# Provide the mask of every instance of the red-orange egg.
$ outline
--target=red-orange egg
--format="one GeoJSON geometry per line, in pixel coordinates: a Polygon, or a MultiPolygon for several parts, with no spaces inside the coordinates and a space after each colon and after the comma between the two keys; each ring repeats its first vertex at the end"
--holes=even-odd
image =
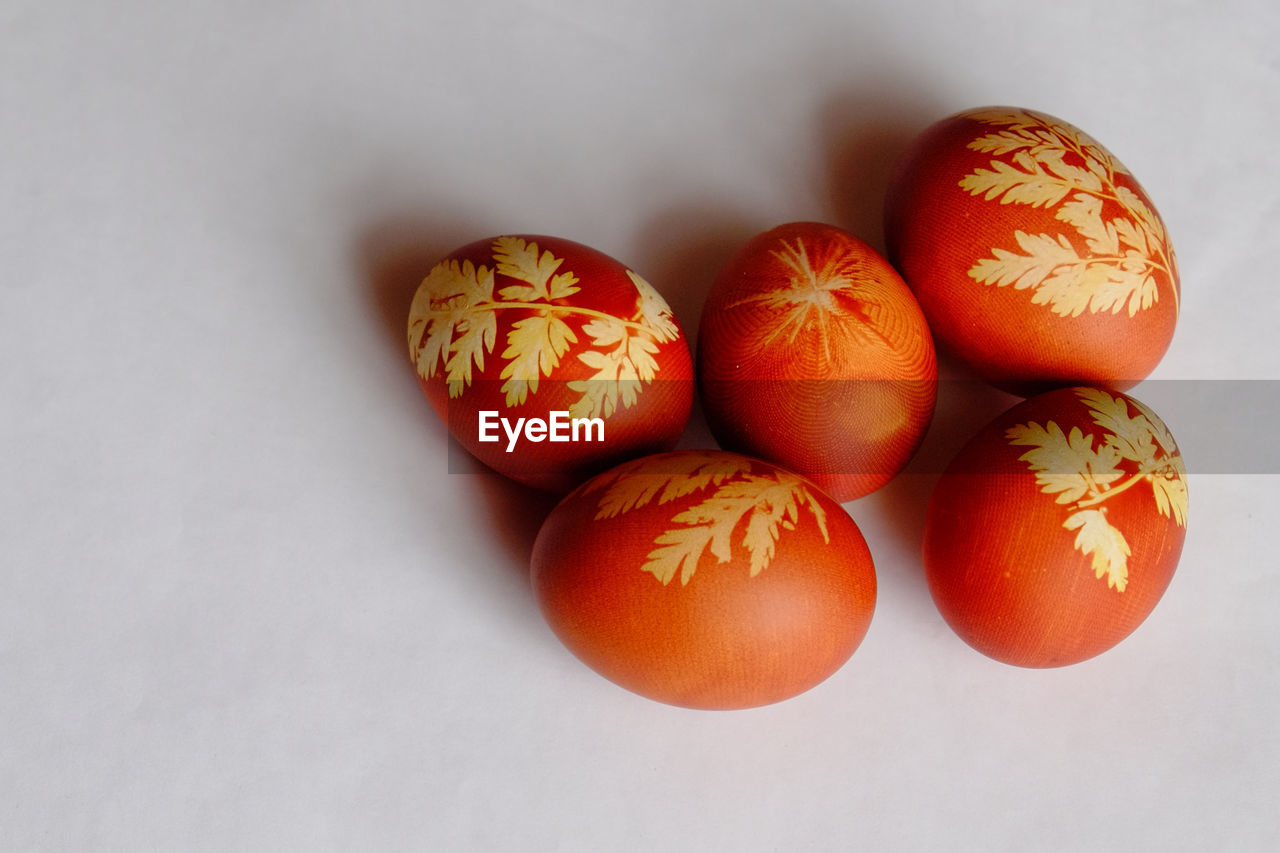
{"type": "Polygon", "coordinates": [[[415,295],[408,320],[408,346],[425,394],[463,448],[494,470],[535,488],[563,492],[619,461],[674,447],[688,419],[693,395],[692,364],[687,341],[669,306],[652,286],[621,263],[589,247],[555,237],[520,235],[481,240],[454,251],[431,270],[415,295]]]}
{"type": "Polygon", "coordinates": [[[936,364],[931,335],[915,299],[892,267],[866,243],[842,230],[817,222],[785,224],[754,237],[729,260],[708,295],[701,321],[698,345],[699,389],[709,428],[723,448],[774,461],[811,479],[841,502],[867,495],[892,478],[910,460],[927,430],[936,398],[936,364]]]}
{"type": "Polygon", "coordinates": [[[1021,402],[983,428],[959,453],[936,485],[928,510],[924,542],[924,559],[930,591],[944,619],[971,646],[997,660],[1026,667],[1051,667],[1076,663],[1108,650],[1131,633],[1150,614],[1171,581],[1183,546],[1187,512],[1187,486],[1184,464],[1175,440],[1155,413],[1130,396],[1106,389],[1075,387],[1048,392],[1021,402]]]}
{"type": "Polygon", "coordinates": [[[725,452],[684,450],[633,460],[592,479],[567,496],[552,512],[537,536],[532,555],[532,581],[540,607],[554,632],[573,653],[601,675],[638,694],[673,705],[705,709],[746,708],[780,701],[817,685],[843,665],[864,638],[875,606],[876,582],[871,556],[859,529],[841,506],[811,483],[776,465],[725,452]]]}
{"type": "Polygon", "coordinates": [[[1179,312],[1180,288],[1174,252],[1164,223],[1138,181],[1106,148],[1072,125],[1043,113],[1011,107],[990,107],[958,113],[925,129],[899,160],[886,199],[886,235],[889,257],[915,293],[937,338],[981,376],[1008,390],[1023,394],[1075,384],[1098,384],[1124,390],[1149,375],[1169,346],[1179,312]]]}

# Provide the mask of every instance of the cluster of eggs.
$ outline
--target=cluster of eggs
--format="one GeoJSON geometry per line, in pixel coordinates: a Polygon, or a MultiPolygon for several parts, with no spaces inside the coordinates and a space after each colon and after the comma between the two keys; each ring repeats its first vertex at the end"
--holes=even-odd
{"type": "Polygon", "coordinates": [[[1133,176],[1101,145],[1064,121],[1028,109],[986,108],[952,115],[928,128],[900,158],[885,203],[887,259],[852,234],[814,221],[785,224],[754,237],[730,258],[707,294],[694,359],[679,323],[657,290],[623,264],[578,243],[540,235],[507,235],[462,246],[430,270],[410,310],[408,344],[423,390],[460,444],[487,466],[527,485],[564,495],[533,543],[531,577],[537,600],[554,633],[581,660],[619,685],[659,701],[694,708],[742,708],[780,701],[815,686],[843,665],[865,636],[875,607],[877,578],[866,541],[842,504],[872,493],[905,468],[929,429],[937,394],[935,340],[984,380],[1026,398],[973,436],[938,480],[927,511],[922,562],[941,616],[968,644],[999,661],[1036,668],[1076,663],[1114,646],[1146,618],[1168,585],[1180,554],[1186,520],[1186,475],[1176,443],[1156,414],[1124,392],[1150,372],[1171,342],[1180,290],[1172,248],[1156,210],[1133,176]],[[697,392],[718,449],[675,451],[697,392]]]}

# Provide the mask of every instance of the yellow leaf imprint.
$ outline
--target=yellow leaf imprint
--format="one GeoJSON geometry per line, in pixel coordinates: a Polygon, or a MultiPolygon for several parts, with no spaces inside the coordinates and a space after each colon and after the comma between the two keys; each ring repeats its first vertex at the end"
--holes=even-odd
{"type": "Polygon", "coordinates": [[[771,332],[755,343],[754,352],[764,351],[785,335],[787,343],[794,343],[801,334],[816,331],[827,360],[831,357],[830,339],[833,334],[846,333],[882,338],[869,320],[879,308],[864,285],[867,274],[856,254],[820,245],[814,248],[814,254],[821,259],[821,266],[815,266],[805,242],[797,238],[793,243],[783,240],[780,248],[771,252],[791,273],[786,286],[750,296],[729,305],[730,309],[746,306],[757,306],[780,313],[771,332]],[[830,318],[841,315],[855,315],[861,323],[831,324],[830,318]]]}
{"type": "Polygon", "coordinates": [[[754,577],[766,568],[776,554],[776,545],[783,530],[794,530],[800,522],[801,510],[807,507],[826,542],[830,542],[824,509],[804,481],[790,473],[752,474],[750,459],[692,455],[682,459],[659,457],[656,462],[644,458],[595,480],[586,488],[590,491],[604,490],[598,501],[596,519],[611,518],[656,501],[660,505],[688,495],[712,489],[711,495],[671,517],[672,526],[658,534],[642,568],[666,586],[678,575],[682,585],[689,583],[703,555],[709,551],[719,564],[730,561],[734,534],[745,524],[738,542],[748,551],[750,576],[754,577]]]}
{"type": "Polygon", "coordinates": [[[1076,549],[1091,557],[1091,565],[1098,579],[1106,575],[1110,587],[1123,593],[1128,581],[1127,560],[1131,552],[1127,542],[1119,530],[1110,524],[1102,510],[1086,509],[1075,512],[1066,518],[1063,525],[1067,530],[1078,530],[1074,544],[1076,549]]]}
{"type": "Polygon", "coordinates": [[[1054,495],[1056,503],[1067,505],[1070,511],[1062,527],[1076,531],[1075,548],[1090,558],[1097,578],[1107,577],[1108,586],[1123,593],[1128,581],[1127,559],[1132,552],[1121,531],[1109,522],[1103,502],[1144,482],[1150,483],[1157,511],[1185,528],[1187,507],[1187,492],[1183,459],[1170,433],[1160,420],[1141,404],[1099,389],[1079,388],[1074,392],[1090,411],[1094,423],[1105,431],[1099,436],[1074,427],[1066,434],[1055,422],[1018,424],[1005,431],[1011,445],[1031,447],[1019,457],[1034,472],[1042,493],[1054,495]],[[1137,411],[1131,414],[1130,402],[1137,411]]]}
{"type": "Polygon", "coordinates": [[[1117,183],[1117,175],[1128,173],[1116,159],[1093,139],[1075,129],[1020,109],[977,112],[973,117],[984,124],[1005,127],[969,142],[969,149],[1013,160],[992,160],[989,168],[979,168],[962,178],[958,185],[972,195],[1003,204],[1022,204],[1040,208],[1056,208],[1055,218],[1072,227],[1089,250],[1082,255],[1064,235],[1014,233],[1018,249],[994,247],[991,257],[977,260],[968,275],[983,284],[1033,290],[1032,303],[1046,305],[1056,315],[1076,317],[1085,312],[1126,312],[1130,316],[1159,302],[1160,292],[1157,274],[1163,272],[1176,314],[1178,307],[1176,261],[1161,220],[1135,192],[1117,183]],[[1122,215],[1106,220],[1103,215],[1106,202],[1118,207],[1122,215]]]}
{"type": "Polygon", "coordinates": [[[605,417],[636,402],[642,386],[657,378],[659,344],[675,340],[680,333],[669,306],[648,283],[629,269],[626,273],[637,290],[635,312],[627,319],[561,301],[581,290],[575,273],[561,270],[564,260],[519,237],[498,237],[492,245],[495,268],[452,260],[437,264],[422,282],[411,306],[408,330],[409,351],[422,378],[432,378],[443,368],[451,398],[460,396],[472,382],[473,370],[484,371],[484,358],[496,346],[498,310],[522,309],[533,313],[514,322],[506,337],[501,387],[507,406],[523,404],[582,334],[591,339],[590,347],[578,355],[579,360],[597,371],[589,380],[571,381],[567,386],[582,395],[570,408],[572,417],[605,417]],[[495,274],[516,281],[494,294],[495,274]]]}

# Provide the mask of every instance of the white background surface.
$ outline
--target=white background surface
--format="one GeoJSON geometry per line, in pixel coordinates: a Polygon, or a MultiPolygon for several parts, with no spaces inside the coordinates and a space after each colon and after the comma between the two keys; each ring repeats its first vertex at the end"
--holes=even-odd
{"type": "MultiPolygon", "coordinates": [[[[661,706],[622,691],[580,665],[545,628],[527,585],[525,560],[544,507],[489,474],[448,474],[445,433],[420,394],[402,346],[409,292],[433,262],[456,245],[507,231],[556,234],[596,246],[646,275],[694,330],[704,289],[730,251],[754,232],[794,218],[835,222],[878,244],[885,171],[915,131],[956,109],[1001,102],[1053,112],[1099,138],[1137,174],[1166,218],[1183,267],[1183,317],[1158,379],[1279,379],[1280,17],[1273,2],[873,3],[589,2],[62,2],[2,0],[0,30],[0,847],[17,850],[1209,849],[1262,850],[1278,840],[1280,659],[1274,527],[1277,476],[1197,471],[1193,445],[1190,527],[1179,573],[1153,617],[1114,651],[1070,669],[1026,672],[982,658],[950,633],[929,600],[917,554],[930,474],[904,475],[879,494],[847,505],[876,553],[881,596],[870,634],[848,665],[811,693],[750,712],[700,713],[661,706]]],[[[995,396],[942,411],[922,457],[937,462],[1000,407],[995,396]]],[[[1248,435],[1267,445],[1275,429],[1260,421],[1248,435]]],[[[1194,434],[1194,407],[1169,426],[1194,434]]]]}

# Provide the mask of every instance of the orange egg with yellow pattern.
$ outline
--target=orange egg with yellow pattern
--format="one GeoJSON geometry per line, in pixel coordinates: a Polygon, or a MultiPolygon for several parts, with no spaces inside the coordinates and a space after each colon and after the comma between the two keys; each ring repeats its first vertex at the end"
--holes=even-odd
{"type": "Polygon", "coordinates": [[[615,259],[582,244],[549,236],[507,235],[473,242],[454,251],[432,268],[415,295],[408,320],[408,349],[425,394],[460,445],[491,469],[532,487],[562,493],[618,462],[673,447],[687,424],[693,397],[692,361],[685,336],[667,303],[647,281],[615,259]]]}
{"type": "Polygon", "coordinates": [[[957,113],[928,127],[899,159],[886,198],[885,220],[888,255],[916,295],[936,337],[981,376],[1019,395],[1075,384],[1100,384],[1123,391],[1150,374],[1170,344],[1179,312],[1180,286],[1174,251],[1164,223],[1148,195],[1125,166],[1103,146],[1076,127],[1048,114],[1012,107],[989,107],[957,113]]]}
{"type": "Polygon", "coordinates": [[[940,479],[929,503],[924,540],[924,561],[930,590],[940,613],[960,637],[980,652],[1006,663],[1028,667],[1053,667],[1081,662],[1111,648],[1133,632],[1153,610],[1172,579],[1184,542],[1188,498],[1185,468],[1176,442],[1159,416],[1131,396],[1105,388],[1075,387],[1047,392],[1019,403],[987,425],[961,450],[940,479]]]}
{"type": "Polygon", "coordinates": [[[723,448],[767,459],[805,475],[841,502],[861,497],[881,487],[907,464],[923,439],[935,408],[937,368],[931,335],[914,297],[888,262],[863,240],[832,226],[810,221],[780,225],[749,240],[725,265],[707,296],[699,332],[697,362],[700,398],[710,430],[723,448]]]}
{"type": "Polygon", "coordinates": [[[682,450],[631,461],[593,478],[566,497],[548,516],[535,541],[531,563],[532,586],[549,625],[566,647],[596,672],[635,693],[667,704],[700,709],[738,709],[778,702],[816,686],[842,666],[859,645],[870,624],[877,595],[872,557],[859,529],[842,507],[810,482],[776,465],[719,450],[682,450]]]}

